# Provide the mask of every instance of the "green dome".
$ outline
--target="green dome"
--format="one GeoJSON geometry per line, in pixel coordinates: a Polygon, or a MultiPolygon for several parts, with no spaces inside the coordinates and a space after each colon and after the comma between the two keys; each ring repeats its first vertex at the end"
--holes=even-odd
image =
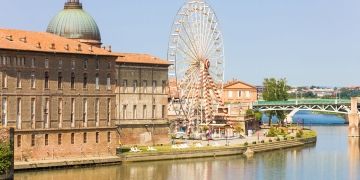
{"type": "Polygon", "coordinates": [[[47,32],[71,39],[77,39],[82,42],[96,45],[101,46],[101,37],[99,29],[94,19],[86,12],[82,9],[82,5],[77,1],[68,1],[70,2],[65,3],[65,8],[56,15],[50,22],[47,28],[47,32]]]}

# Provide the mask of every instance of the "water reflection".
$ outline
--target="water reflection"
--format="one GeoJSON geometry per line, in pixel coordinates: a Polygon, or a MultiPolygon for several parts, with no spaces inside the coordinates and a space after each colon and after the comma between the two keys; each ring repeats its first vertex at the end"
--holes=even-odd
{"type": "Polygon", "coordinates": [[[359,139],[351,139],[347,137],[347,126],[318,126],[314,127],[318,132],[318,144],[314,145],[270,152],[260,153],[251,158],[247,158],[240,156],[210,158],[168,161],[133,163],[128,163],[121,165],[87,168],[60,170],[48,170],[46,171],[15,173],[15,179],[28,180],[45,179],[60,180],[68,179],[91,180],[113,179],[136,180],[190,180],[194,179],[199,180],[222,180],[243,179],[247,180],[254,179],[272,179],[276,180],[287,179],[360,179],[360,148],[359,139]]]}

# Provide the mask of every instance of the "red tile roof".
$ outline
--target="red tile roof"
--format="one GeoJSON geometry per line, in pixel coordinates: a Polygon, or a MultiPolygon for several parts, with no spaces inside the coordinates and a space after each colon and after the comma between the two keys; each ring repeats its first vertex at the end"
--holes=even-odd
{"type": "Polygon", "coordinates": [[[44,32],[36,32],[20,30],[8,29],[0,29],[0,49],[18,50],[31,51],[43,52],[58,53],[86,54],[91,55],[107,55],[114,56],[114,54],[104,49],[82,43],[76,40],[69,39],[65,38],[52,34],[44,32]]]}
{"type": "Polygon", "coordinates": [[[168,62],[168,61],[160,59],[160,58],[147,54],[128,53],[114,53],[119,56],[116,62],[122,63],[126,63],[145,64],[151,64],[164,65],[168,66],[172,64],[168,62]]]}

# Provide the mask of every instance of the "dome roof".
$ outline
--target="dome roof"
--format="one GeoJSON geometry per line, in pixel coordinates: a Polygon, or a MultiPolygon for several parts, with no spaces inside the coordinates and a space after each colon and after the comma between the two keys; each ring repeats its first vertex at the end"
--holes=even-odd
{"type": "Polygon", "coordinates": [[[99,46],[101,45],[101,37],[99,29],[94,19],[86,12],[82,8],[82,4],[77,0],[69,0],[65,5],[64,10],[60,11],[50,22],[47,28],[47,32],[71,39],[77,39],[82,42],[99,46]]]}

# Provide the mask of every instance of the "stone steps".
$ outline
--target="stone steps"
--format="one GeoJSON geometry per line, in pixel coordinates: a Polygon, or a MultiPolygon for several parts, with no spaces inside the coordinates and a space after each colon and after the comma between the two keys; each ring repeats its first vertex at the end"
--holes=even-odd
{"type": "Polygon", "coordinates": [[[282,149],[292,147],[301,146],[305,144],[303,143],[298,141],[290,140],[288,141],[284,141],[268,143],[254,145],[249,147],[252,151],[257,152],[269,151],[271,150],[282,149]]]}

